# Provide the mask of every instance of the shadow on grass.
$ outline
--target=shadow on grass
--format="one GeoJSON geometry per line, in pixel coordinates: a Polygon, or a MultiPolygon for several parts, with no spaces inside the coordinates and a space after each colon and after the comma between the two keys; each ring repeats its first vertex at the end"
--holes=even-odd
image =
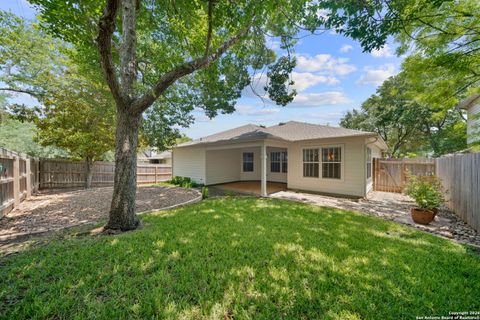
{"type": "Polygon", "coordinates": [[[289,318],[294,319],[329,318],[346,319],[369,318],[396,319],[427,315],[447,315],[449,311],[480,310],[480,259],[459,245],[400,225],[362,215],[330,208],[320,208],[286,201],[249,198],[226,198],[205,201],[190,207],[143,216],[144,229],[116,236],[53,241],[50,245],[4,259],[1,264],[0,316],[8,318],[155,318],[289,318]]]}

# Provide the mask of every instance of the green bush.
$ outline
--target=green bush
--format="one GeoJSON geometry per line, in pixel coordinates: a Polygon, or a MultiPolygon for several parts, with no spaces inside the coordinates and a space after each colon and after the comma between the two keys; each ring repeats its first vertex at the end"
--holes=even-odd
{"type": "Polygon", "coordinates": [[[170,183],[177,186],[184,188],[197,188],[202,186],[202,185],[197,183],[194,181],[193,181],[188,177],[175,176],[168,182],[170,183]]]}
{"type": "Polygon", "coordinates": [[[440,181],[436,176],[421,177],[415,176],[408,176],[408,182],[404,191],[404,193],[408,195],[414,199],[418,207],[422,209],[434,209],[440,207],[444,200],[443,191],[440,181]]]}
{"type": "Polygon", "coordinates": [[[205,199],[209,197],[209,192],[208,187],[204,187],[206,186],[202,187],[201,191],[202,195],[202,199],[205,199]]]}

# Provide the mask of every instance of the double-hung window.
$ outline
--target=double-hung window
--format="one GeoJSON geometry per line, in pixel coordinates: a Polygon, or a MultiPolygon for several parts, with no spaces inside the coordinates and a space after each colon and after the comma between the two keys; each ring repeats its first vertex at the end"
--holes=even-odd
{"type": "Polygon", "coordinates": [[[270,155],[270,172],[274,173],[278,173],[281,172],[281,152],[271,152],[270,155]]]}
{"type": "Polygon", "coordinates": [[[252,152],[244,152],[243,155],[243,172],[253,172],[254,170],[254,153],[252,152]]]}
{"type": "Polygon", "coordinates": [[[306,177],[319,177],[319,149],[303,149],[303,176],[306,177]]]}
{"type": "Polygon", "coordinates": [[[288,165],[287,152],[271,152],[270,155],[270,172],[274,173],[278,173],[282,172],[286,174],[288,165]]]}
{"type": "Polygon", "coordinates": [[[372,177],[372,151],[371,149],[367,147],[366,150],[366,178],[369,179],[372,177]]]}
{"type": "Polygon", "coordinates": [[[341,179],[342,157],[342,147],[321,147],[322,157],[322,178],[333,179],[341,179]]]}

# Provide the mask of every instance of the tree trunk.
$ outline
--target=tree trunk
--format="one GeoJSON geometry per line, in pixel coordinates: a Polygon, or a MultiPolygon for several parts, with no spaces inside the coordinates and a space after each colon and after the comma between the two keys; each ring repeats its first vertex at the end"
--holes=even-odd
{"type": "Polygon", "coordinates": [[[91,186],[93,171],[92,172],[94,162],[92,157],[88,156],[85,159],[85,189],[87,189],[91,188],[91,186]]]}
{"type": "Polygon", "coordinates": [[[136,204],[137,156],[138,134],[141,119],[141,115],[136,115],[129,112],[129,108],[117,108],[117,120],[116,139],[115,162],[114,187],[113,194],[109,216],[109,220],[105,228],[108,230],[119,230],[124,231],[136,229],[139,224],[139,220],[135,213],[136,204]]]}

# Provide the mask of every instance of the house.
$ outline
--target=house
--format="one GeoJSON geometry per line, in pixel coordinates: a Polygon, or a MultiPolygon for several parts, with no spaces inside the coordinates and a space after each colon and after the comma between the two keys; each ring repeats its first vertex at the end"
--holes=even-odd
{"type": "Polygon", "coordinates": [[[289,189],[331,194],[364,197],[372,188],[372,158],[380,156],[388,147],[378,134],[374,133],[328,126],[291,121],[268,127],[250,124],[181,144],[173,148],[173,176],[189,177],[198,183],[213,185],[241,181],[259,181],[261,196],[267,196],[267,182],[281,182],[289,189]]]}
{"type": "Polygon", "coordinates": [[[160,164],[171,165],[172,163],[172,159],[171,161],[172,156],[171,151],[164,151],[159,153],[154,149],[148,149],[141,152],[137,155],[137,162],[139,163],[160,164]]]}
{"type": "Polygon", "coordinates": [[[458,108],[463,109],[467,111],[467,141],[468,145],[480,142],[480,94],[474,94],[462,101],[458,106],[458,108]]]}

